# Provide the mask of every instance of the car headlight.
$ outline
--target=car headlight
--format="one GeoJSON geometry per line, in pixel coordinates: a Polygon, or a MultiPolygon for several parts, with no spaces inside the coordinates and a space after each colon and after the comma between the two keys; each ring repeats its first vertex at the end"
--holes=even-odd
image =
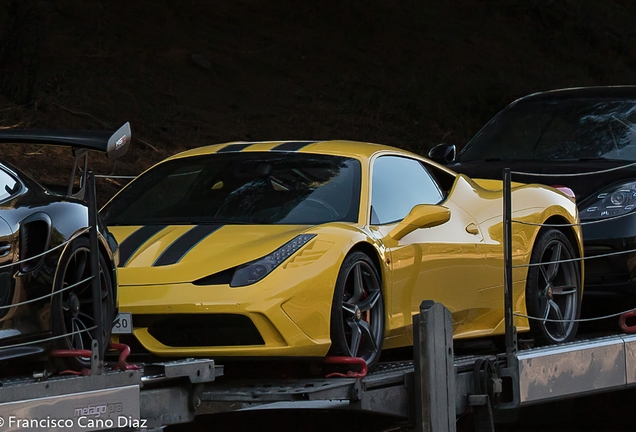
{"type": "Polygon", "coordinates": [[[636,206],[636,182],[632,182],[617,186],[614,186],[603,191],[597,195],[595,199],[589,201],[590,204],[584,207],[580,214],[581,220],[598,219],[608,218],[622,215],[631,212],[636,206]]]}
{"type": "Polygon", "coordinates": [[[313,238],[316,234],[301,234],[285,244],[275,251],[263,257],[240,266],[235,271],[230,284],[231,287],[238,287],[250,285],[262,279],[292,255],[313,238]]]}

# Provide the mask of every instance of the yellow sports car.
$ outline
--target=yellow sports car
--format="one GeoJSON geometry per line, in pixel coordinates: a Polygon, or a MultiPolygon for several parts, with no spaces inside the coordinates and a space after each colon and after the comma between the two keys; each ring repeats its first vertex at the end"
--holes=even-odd
{"type": "MultiPolygon", "coordinates": [[[[129,184],[107,204],[101,213],[120,244],[119,293],[120,310],[132,313],[135,337],[149,352],[162,356],[269,356],[322,357],[329,354],[363,357],[370,365],[376,362],[382,349],[412,345],[411,322],[424,298],[441,302],[452,312],[455,338],[471,338],[503,334],[503,265],[502,182],[491,180],[473,180],[417,155],[384,145],[343,141],[296,141],[219,144],[187,151],[157,164],[129,184]]],[[[514,268],[514,311],[542,319],[514,318],[518,331],[531,331],[548,344],[573,339],[578,324],[551,320],[578,318],[582,292],[582,264],[572,260],[558,264],[552,262],[581,256],[581,236],[575,202],[563,193],[547,186],[513,184],[513,218],[524,223],[513,224],[513,265],[542,262],[546,265],[514,268]],[[537,222],[556,226],[541,228],[537,222]]]]}

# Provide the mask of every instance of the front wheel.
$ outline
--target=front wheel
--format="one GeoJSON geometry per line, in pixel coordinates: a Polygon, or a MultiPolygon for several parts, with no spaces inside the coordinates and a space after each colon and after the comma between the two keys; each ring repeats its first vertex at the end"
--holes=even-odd
{"type": "Polygon", "coordinates": [[[371,369],[378,362],[383,344],[385,325],[385,316],[380,277],[372,260],[365,254],[361,252],[354,252],[346,257],[339,272],[334,292],[331,315],[331,337],[332,345],[329,355],[357,357],[364,359],[371,369]]]}
{"type": "MultiPolygon", "coordinates": [[[[61,258],[56,277],[55,291],[64,290],[55,296],[52,302],[52,326],[55,336],[59,336],[53,343],[53,349],[65,349],[90,350],[93,338],[93,332],[89,329],[97,325],[94,317],[89,241],[84,237],[79,237],[72,242],[61,258]]],[[[101,293],[102,325],[103,330],[100,350],[103,356],[110,338],[115,309],[112,280],[106,260],[102,253],[98,252],[99,256],[98,275],[100,282],[101,293]]],[[[53,359],[56,369],[64,369],[79,370],[90,367],[90,357],[63,357],[53,359]]]]}
{"type": "Polygon", "coordinates": [[[580,315],[582,291],[581,277],[578,262],[574,261],[567,261],[577,257],[569,240],[562,232],[556,229],[545,229],[540,232],[534,245],[530,262],[539,265],[529,267],[526,289],[526,303],[529,316],[536,319],[530,319],[531,331],[534,337],[549,344],[571,341],[576,335],[580,315]]]}

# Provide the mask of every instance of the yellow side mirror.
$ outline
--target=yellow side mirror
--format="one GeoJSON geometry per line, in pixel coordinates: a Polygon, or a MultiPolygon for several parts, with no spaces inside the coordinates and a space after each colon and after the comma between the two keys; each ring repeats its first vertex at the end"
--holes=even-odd
{"type": "Polygon", "coordinates": [[[440,225],[446,222],[450,219],[451,214],[449,209],[443,206],[426,204],[421,204],[413,207],[409,214],[387,235],[396,241],[401,239],[416,229],[433,227],[440,225]]]}

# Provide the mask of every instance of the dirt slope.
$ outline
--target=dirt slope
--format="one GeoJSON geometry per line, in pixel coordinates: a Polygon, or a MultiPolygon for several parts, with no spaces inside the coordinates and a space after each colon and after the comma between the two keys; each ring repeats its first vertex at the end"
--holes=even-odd
{"type": "MultiPolygon", "coordinates": [[[[439,2],[368,0],[301,2],[277,0],[250,0],[221,2],[164,0],[160,1],[108,2],[5,0],[0,3],[0,29],[7,29],[16,18],[16,2],[23,29],[36,28],[43,35],[36,51],[27,49],[33,42],[22,32],[0,31],[0,46],[23,47],[22,60],[39,58],[29,69],[3,66],[5,83],[14,69],[32,74],[33,92],[29,100],[17,103],[6,89],[0,100],[0,127],[114,128],[129,120],[133,126],[134,149],[117,164],[94,157],[96,171],[131,175],[180,150],[212,143],[237,140],[307,139],[340,138],[387,143],[423,153],[432,145],[442,141],[463,144],[490,117],[513,99],[532,92],[570,86],[634,83],[636,60],[636,4],[628,1],[562,0],[514,0],[498,1],[456,0],[439,2]],[[44,8],[37,13],[24,13],[25,8],[44,8]]],[[[3,156],[50,180],[55,178],[66,152],[43,158],[40,149],[4,148],[3,156]]]]}

